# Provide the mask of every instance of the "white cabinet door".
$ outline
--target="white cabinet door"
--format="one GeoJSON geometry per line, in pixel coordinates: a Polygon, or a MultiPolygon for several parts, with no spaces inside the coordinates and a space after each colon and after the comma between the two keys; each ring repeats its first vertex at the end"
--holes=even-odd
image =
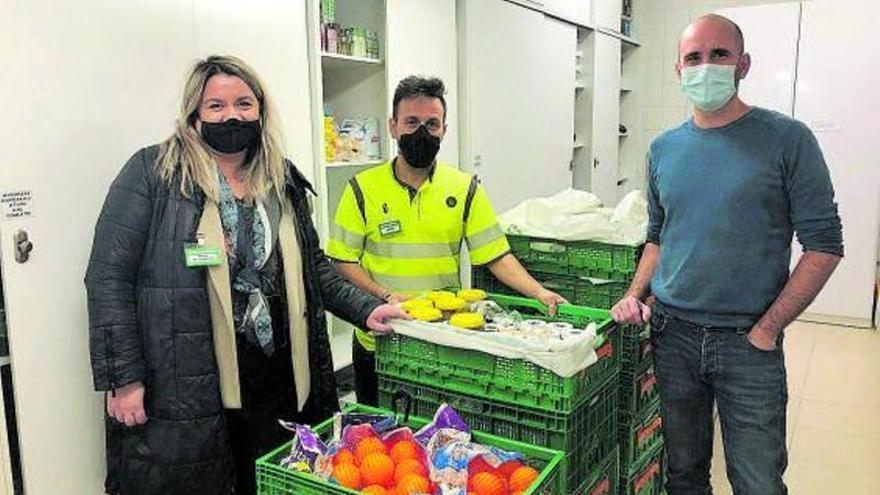
{"type": "MultiPolygon", "coordinates": [[[[447,118],[448,130],[438,155],[440,160],[457,166],[459,147],[458,111],[457,42],[455,0],[387,0],[386,60],[389,117],[395,88],[401,79],[412,74],[440,77],[446,85],[447,118]]],[[[396,154],[396,145],[392,144],[392,155],[396,154]]]]}
{"type": "Polygon", "coordinates": [[[593,113],[592,146],[593,161],[590,173],[592,192],[600,198],[606,206],[615,206],[618,199],[618,170],[620,99],[620,58],[621,42],[617,38],[596,32],[593,73],[593,113]]]}
{"type": "Polygon", "coordinates": [[[801,3],[780,3],[767,5],[732,8],[719,10],[718,14],[725,16],[736,22],[743,30],[746,52],[751,55],[753,63],[748,75],[741,84],[739,92],[742,99],[747,103],[778,111],[787,115],[792,115],[794,110],[794,92],[801,3]]]}
{"type": "Polygon", "coordinates": [[[526,198],[550,195],[572,185],[570,166],[573,128],[574,70],[576,31],[573,26],[547,19],[543,14],[500,0],[464,2],[458,18],[463,29],[464,79],[462,98],[464,102],[462,120],[466,124],[462,161],[465,168],[471,169],[479,175],[497,211],[503,212],[526,198]]]}
{"type": "Polygon", "coordinates": [[[592,0],[593,23],[597,27],[604,28],[616,31],[620,31],[622,8],[622,0],[592,0]]]}
{"type": "Polygon", "coordinates": [[[95,222],[112,178],[137,149],[168,136],[177,115],[184,73],[192,63],[191,4],[167,0],[152,2],[149,8],[131,8],[100,1],[63,2],[39,0],[0,3],[0,57],[9,67],[0,78],[0,90],[8,97],[6,110],[17,117],[0,121],[0,131],[5,144],[0,150],[0,190],[30,190],[33,195],[33,218],[0,219],[0,256],[7,309],[12,366],[25,491],[30,494],[97,495],[104,492],[103,396],[93,391],[89,357],[85,290],[83,283],[95,222]],[[13,260],[13,234],[19,229],[26,230],[34,246],[30,261],[20,264],[13,260]]]}
{"type": "Polygon", "coordinates": [[[844,230],[845,256],[827,285],[807,311],[814,314],[833,317],[846,322],[866,324],[870,322],[880,228],[880,142],[880,120],[876,112],[876,92],[880,84],[880,73],[872,50],[864,48],[880,45],[880,33],[872,16],[866,14],[874,4],[865,0],[814,0],[803,4],[795,117],[809,125],[817,137],[830,168],[844,230]]]}
{"type": "MultiPolygon", "coordinates": [[[[120,3],[104,0],[57,1],[35,0],[24,2],[0,2],[0,58],[8,65],[0,77],[0,91],[7,96],[6,109],[14,117],[0,121],[4,145],[0,150],[0,191],[25,190],[33,192],[33,217],[0,220],[0,254],[7,312],[25,490],[27,494],[96,495],[104,492],[103,395],[92,391],[84,278],[96,219],[110,183],[127,159],[140,147],[158,142],[171,133],[176,118],[185,75],[198,56],[217,51],[242,55],[260,69],[277,102],[283,103],[282,112],[308,112],[308,105],[296,88],[306,87],[308,74],[304,52],[292,47],[305,46],[304,8],[289,8],[279,17],[278,2],[266,0],[248,3],[246,23],[239,9],[213,9],[208,23],[197,22],[194,12],[202,3],[161,0],[120,3]],[[13,260],[13,235],[19,228],[27,231],[34,246],[30,261],[20,264],[13,260]]],[[[309,125],[301,126],[302,136],[288,131],[288,143],[308,142],[309,125]]],[[[289,131],[297,128],[297,120],[285,120],[289,131]]],[[[312,154],[306,148],[302,161],[312,154]]]]}

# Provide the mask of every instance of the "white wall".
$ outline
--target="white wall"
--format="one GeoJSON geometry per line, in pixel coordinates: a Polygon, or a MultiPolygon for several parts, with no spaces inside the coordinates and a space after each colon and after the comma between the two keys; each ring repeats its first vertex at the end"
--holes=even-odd
{"type": "MultiPolygon", "coordinates": [[[[388,117],[391,112],[394,91],[397,85],[404,77],[415,74],[438,77],[443,80],[446,88],[447,116],[448,128],[438,155],[439,160],[457,166],[459,162],[458,87],[456,36],[456,9],[454,0],[390,0],[386,3],[388,28],[387,43],[388,117]],[[430,22],[414,22],[414,19],[430,19],[430,22]]],[[[396,154],[396,145],[392,143],[392,156],[396,154]]]]}

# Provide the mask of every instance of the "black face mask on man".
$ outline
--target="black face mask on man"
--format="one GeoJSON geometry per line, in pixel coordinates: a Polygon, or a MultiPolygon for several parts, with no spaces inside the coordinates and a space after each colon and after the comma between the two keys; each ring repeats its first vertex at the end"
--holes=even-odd
{"type": "Polygon", "coordinates": [[[420,125],[418,129],[412,133],[399,136],[399,149],[408,164],[413,167],[419,169],[424,169],[429,167],[433,164],[440,147],[441,138],[431,135],[424,125],[420,125]]]}
{"type": "Polygon", "coordinates": [[[236,119],[229,119],[224,122],[214,123],[202,121],[201,128],[202,139],[215,151],[226,154],[237,153],[253,147],[260,141],[261,127],[259,120],[249,121],[243,121],[236,119]]]}

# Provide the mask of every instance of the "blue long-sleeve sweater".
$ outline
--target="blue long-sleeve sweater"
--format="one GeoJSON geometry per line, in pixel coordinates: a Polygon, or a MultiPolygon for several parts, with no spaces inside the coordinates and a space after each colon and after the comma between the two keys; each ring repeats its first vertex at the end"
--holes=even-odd
{"type": "Polygon", "coordinates": [[[805,125],[779,113],[754,107],[738,120],[721,128],[701,129],[691,120],[659,137],[651,144],[648,159],[648,184],[649,222],[647,240],[660,246],[660,258],[651,283],[651,288],[662,308],[672,315],[700,324],[721,327],[748,327],[757,321],[777,297],[788,279],[793,231],[805,249],[843,256],[841,224],[827,167],[815,137],[805,125]]]}

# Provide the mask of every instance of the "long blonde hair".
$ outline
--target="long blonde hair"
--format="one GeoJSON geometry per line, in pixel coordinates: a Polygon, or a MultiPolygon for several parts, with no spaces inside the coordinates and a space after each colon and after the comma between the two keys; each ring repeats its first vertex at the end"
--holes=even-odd
{"type": "Polygon", "coordinates": [[[219,74],[235,76],[243,80],[253,91],[259,103],[262,133],[259,147],[248,152],[244,166],[244,180],[246,184],[246,196],[252,199],[262,200],[272,187],[281,198],[285,179],[285,159],[278,119],[263,84],[253,69],[238,57],[214,55],[196,63],[186,82],[180,109],[180,115],[176,122],[175,132],[161,144],[156,164],[161,177],[170,185],[176,173],[180,173],[180,191],[186,197],[190,197],[196,187],[201,189],[207,197],[217,201],[219,197],[217,176],[218,172],[215,163],[195,126],[205,86],[210,77],[219,74]]]}

